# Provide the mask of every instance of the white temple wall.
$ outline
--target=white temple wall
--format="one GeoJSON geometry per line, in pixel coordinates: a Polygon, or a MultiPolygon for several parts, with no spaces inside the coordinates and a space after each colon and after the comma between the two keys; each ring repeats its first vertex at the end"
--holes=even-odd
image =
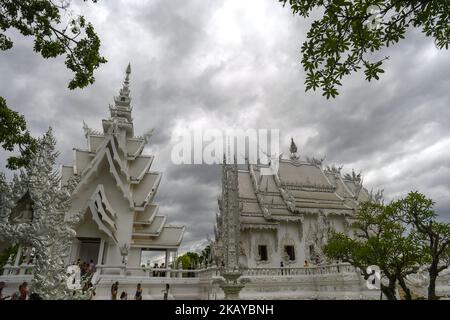
{"type": "Polygon", "coordinates": [[[250,257],[251,249],[251,238],[248,230],[241,230],[240,237],[240,248],[239,265],[242,267],[247,268],[249,264],[249,260],[253,259],[250,257]]]}
{"type": "Polygon", "coordinates": [[[246,252],[248,259],[248,268],[263,267],[270,267],[275,266],[273,261],[277,261],[276,250],[276,230],[266,229],[252,229],[247,232],[247,237],[250,241],[249,252],[246,252]],[[264,261],[259,259],[258,246],[267,246],[267,260],[264,261]]]}
{"type": "MultiPolygon", "coordinates": [[[[241,231],[241,250],[245,252],[244,256],[241,251],[240,264],[249,268],[262,267],[280,267],[282,261],[284,266],[303,267],[306,259],[310,264],[312,260],[309,255],[309,246],[313,241],[315,246],[318,219],[318,214],[304,215],[303,224],[299,221],[280,221],[276,229],[261,229],[254,228],[241,231]],[[267,246],[267,260],[263,261],[259,258],[258,246],[267,246]],[[290,246],[294,247],[295,260],[290,260],[285,250],[286,246],[290,246]]],[[[344,233],[346,232],[344,215],[330,213],[325,217],[329,223],[329,230],[333,230],[344,233]]],[[[318,248],[313,249],[318,251],[318,248]]]]}
{"type": "Polygon", "coordinates": [[[299,222],[281,222],[278,228],[278,238],[277,263],[274,264],[274,267],[279,267],[282,261],[284,266],[301,267],[304,263],[304,243],[302,237],[302,224],[299,222]],[[287,255],[285,250],[285,246],[294,246],[294,260],[290,260],[287,255]]]}
{"type": "Polygon", "coordinates": [[[250,268],[261,267],[280,267],[282,261],[284,266],[301,267],[304,265],[305,255],[302,227],[300,222],[281,222],[276,229],[252,229],[241,232],[241,242],[246,255],[239,258],[242,265],[246,265],[250,268]],[[267,246],[267,260],[260,260],[259,251],[259,246],[267,246]],[[285,252],[285,246],[292,246],[294,249],[294,260],[289,260],[285,252]]]}
{"type": "Polygon", "coordinates": [[[344,216],[330,215],[329,217],[332,222],[332,225],[335,231],[338,232],[345,233],[344,222],[344,216]]]}

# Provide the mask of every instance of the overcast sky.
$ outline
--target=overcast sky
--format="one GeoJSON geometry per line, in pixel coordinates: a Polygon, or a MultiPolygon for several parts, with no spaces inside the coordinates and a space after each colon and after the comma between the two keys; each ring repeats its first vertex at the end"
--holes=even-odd
{"type": "MultiPolygon", "coordinates": [[[[163,178],[156,200],[161,205],[160,212],[167,215],[169,222],[187,225],[182,249],[203,247],[206,238],[212,234],[220,186],[220,169],[217,165],[175,166],[170,161],[172,131],[186,126],[198,128],[280,128],[282,151],[287,152],[291,135],[295,139],[301,155],[326,157],[326,162],[344,165],[344,173],[354,168],[363,172],[365,187],[384,190],[388,199],[405,195],[409,190],[418,190],[435,199],[439,214],[450,219],[450,56],[448,51],[439,51],[431,40],[417,31],[408,32],[407,40],[382,53],[391,57],[385,64],[386,72],[379,81],[367,83],[362,74],[355,74],[344,81],[338,98],[326,101],[319,92],[304,92],[304,73],[301,67],[299,52],[310,22],[293,14],[275,0],[173,0],[167,1],[109,0],[72,8],[78,13],[80,9],[94,25],[102,41],[102,52],[109,61],[96,72],[96,84],[82,90],[71,91],[66,88],[71,75],[66,69],[62,58],[46,61],[32,51],[32,43],[11,31],[16,47],[0,54],[0,95],[6,98],[10,107],[24,114],[33,135],[41,135],[50,125],[54,129],[61,154],[60,163],[71,164],[72,147],[86,147],[81,124],[83,120],[92,128],[101,130],[101,119],[108,117],[108,105],[121,86],[128,61],[132,64],[131,84],[135,133],[142,134],[154,127],[155,134],[145,152],[157,153],[157,160],[152,168],[163,171],[163,178]]],[[[0,165],[4,167],[6,154],[1,150],[0,165]]]]}

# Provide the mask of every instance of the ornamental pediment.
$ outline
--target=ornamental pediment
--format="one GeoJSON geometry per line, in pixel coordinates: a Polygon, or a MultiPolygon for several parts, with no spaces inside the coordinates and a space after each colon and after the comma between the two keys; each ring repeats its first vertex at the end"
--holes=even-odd
{"type": "Polygon", "coordinates": [[[16,202],[16,206],[12,209],[12,211],[10,215],[10,222],[13,223],[28,223],[32,222],[33,218],[33,207],[34,203],[32,199],[31,198],[29,191],[26,191],[24,195],[16,202]]]}

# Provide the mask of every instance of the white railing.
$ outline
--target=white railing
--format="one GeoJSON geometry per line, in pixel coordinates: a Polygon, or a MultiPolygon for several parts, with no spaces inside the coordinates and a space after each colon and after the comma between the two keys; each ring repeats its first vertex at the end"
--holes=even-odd
{"type": "MultiPolygon", "coordinates": [[[[132,267],[124,265],[97,265],[96,270],[99,275],[106,275],[129,276],[147,278],[193,278],[208,279],[221,274],[220,269],[216,267],[211,267],[200,269],[187,270],[183,269],[160,268],[132,267]]],[[[348,264],[330,264],[330,265],[303,267],[266,267],[250,268],[242,270],[242,275],[251,277],[254,276],[298,276],[317,275],[340,274],[351,274],[358,272],[356,268],[348,264]]],[[[23,264],[19,266],[3,265],[3,276],[19,276],[32,274],[33,265],[23,264]]]]}
{"type": "Polygon", "coordinates": [[[213,267],[202,269],[185,270],[183,269],[159,268],[143,267],[131,267],[123,265],[97,265],[96,269],[99,273],[99,275],[111,275],[130,276],[152,278],[159,278],[163,277],[170,278],[206,278],[214,276],[219,274],[217,268],[213,267]]]}
{"type": "Polygon", "coordinates": [[[339,274],[345,274],[358,272],[356,268],[348,264],[332,264],[330,265],[319,266],[303,267],[278,267],[256,268],[249,268],[243,270],[243,276],[291,276],[316,275],[339,274]]]}
{"type": "Polygon", "coordinates": [[[4,276],[8,276],[21,275],[19,276],[26,275],[31,275],[34,267],[34,265],[24,264],[17,266],[7,264],[3,266],[3,274],[4,276]]]}

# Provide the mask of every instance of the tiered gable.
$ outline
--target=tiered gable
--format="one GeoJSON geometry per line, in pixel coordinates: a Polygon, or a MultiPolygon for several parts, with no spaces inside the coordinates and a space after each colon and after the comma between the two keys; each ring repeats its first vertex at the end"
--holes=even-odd
{"type": "Polygon", "coordinates": [[[158,188],[162,176],[160,172],[150,170],[155,156],[141,154],[147,142],[146,138],[134,137],[134,131],[129,84],[130,66],[128,66],[124,83],[119,95],[114,98],[114,105],[109,107],[110,117],[102,121],[103,132],[94,131],[84,124],[84,130],[87,142],[88,149],[74,149],[74,157],[73,166],[65,166],[61,167],[62,183],[66,183],[71,177],[75,177],[80,181],[73,193],[74,205],[73,210],[79,210],[91,215],[99,230],[117,244],[125,244],[132,247],[155,248],[175,248],[179,246],[184,233],[184,226],[174,226],[166,224],[166,217],[158,214],[158,206],[152,202],[158,188]]]}

